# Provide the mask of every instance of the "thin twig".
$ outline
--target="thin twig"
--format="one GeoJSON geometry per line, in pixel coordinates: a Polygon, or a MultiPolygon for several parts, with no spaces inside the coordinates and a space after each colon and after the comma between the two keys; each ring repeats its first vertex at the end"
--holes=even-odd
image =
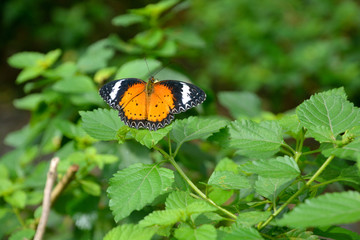
{"type": "Polygon", "coordinates": [[[69,167],[66,173],[61,179],[55,187],[51,194],[51,204],[52,206],[61,193],[67,186],[72,180],[74,177],[79,168],[79,166],[77,165],[73,165],[69,167]]]}
{"type": "Polygon", "coordinates": [[[42,206],[42,212],[41,216],[35,235],[34,240],[41,240],[45,231],[46,225],[48,218],[50,210],[51,205],[50,200],[51,193],[54,182],[56,178],[56,169],[58,164],[60,160],[58,157],[54,157],[51,161],[49,170],[47,174],[47,178],[46,183],[44,190],[44,194],[42,206]]]}

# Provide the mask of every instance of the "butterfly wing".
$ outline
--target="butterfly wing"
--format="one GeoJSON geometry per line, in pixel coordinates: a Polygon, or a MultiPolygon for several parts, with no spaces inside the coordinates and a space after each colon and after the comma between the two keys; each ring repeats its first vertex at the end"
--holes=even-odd
{"type": "Polygon", "coordinates": [[[122,121],[124,121],[127,126],[138,128],[143,126],[146,119],[146,96],[145,89],[146,83],[140,79],[132,78],[128,78],[126,79],[122,79],[115,81],[110,82],[102,87],[99,92],[102,98],[113,108],[119,110],[119,115],[122,121]]]}
{"type": "Polygon", "coordinates": [[[170,94],[163,94],[164,99],[169,103],[170,113],[175,114],[183,112],[202,103],[206,99],[206,95],[204,91],[198,87],[190,83],[172,80],[161,81],[156,83],[155,86],[160,85],[165,87],[172,93],[170,94]],[[172,99],[169,99],[171,95],[172,99]]]}

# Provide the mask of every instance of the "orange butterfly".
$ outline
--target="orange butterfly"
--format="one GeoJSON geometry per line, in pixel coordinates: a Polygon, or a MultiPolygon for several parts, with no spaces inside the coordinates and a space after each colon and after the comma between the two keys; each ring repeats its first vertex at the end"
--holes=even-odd
{"type": "Polygon", "coordinates": [[[184,82],[172,80],[156,81],[154,77],[150,77],[147,83],[141,79],[133,78],[127,78],[114,81],[108,83],[101,88],[99,92],[102,98],[113,108],[119,111],[119,116],[124,123],[130,127],[137,128],[146,128],[150,130],[156,130],[164,127],[169,124],[174,118],[174,114],[183,112],[202,103],[206,99],[206,95],[204,91],[198,87],[192,84],[184,82]]]}

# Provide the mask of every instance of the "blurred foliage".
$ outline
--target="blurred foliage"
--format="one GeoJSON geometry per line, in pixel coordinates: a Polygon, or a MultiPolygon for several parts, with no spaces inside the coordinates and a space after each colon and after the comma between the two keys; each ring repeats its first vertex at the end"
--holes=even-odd
{"type": "MultiPolygon", "coordinates": [[[[2,3],[3,34],[0,41],[13,52],[18,44],[21,51],[8,58],[8,64],[21,70],[15,82],[21,85],[26,96],[14,101],[15,107],[32,112],[30,122],[21,129],[8,135],[4,142],[15,149],[0,158],[0,203],[0,239],[10,236],[16,240],[23,236],[31,237],[40,215],[43,189],[49,164],[47,160],[56,154],[61,160],[58,179],[62,178],[71,165],[79,165],[79,172],[54,205],[49,218],[46,239],[100,239],[112,229],[111,233],[116,237],[120,228],[135,234],[138,226],[124,224],[140,222],[149,213],[164,204],[165,195],[157,198],[148,206],[139,209],[120,222],[122,226],[117,228],[109,208],[109,200],[106,192],[109,180],[114,173],[135,163],[147,164],[158,163],[163,160],[159,152],[148,149],[154,147],[154,137],[135,131],[116,132],[123,124],[113,111],[92,109],[107,107],[96,91],[106,81],[131,76],[145,79],[150,75],[143,57],[147,58],[149,70],[159,79],[192,80],[206,91],[208,99],[200,108],[178,115],[180,119],[190,115],[226,115],[231,119],[280,120],[274,127],[272,123],[258,124],[245,120],[232,124],[232,134],[236,136],[237,126],[268,130],[267,136],[276,136],[282,140],[282,130],[297,141],[305,138],[296,115],[272,114],[293,109],[314,92],[343,85],[351,101],[359,105],[359,71],[360,7],[356,1],[262,1],[260,6],[249,0],[197,1],[166,0],[162,1],[82,1],[60,2],[12,0],[2,3]],[[118,140],[118,142],[101,142],[100,140],[118,140]],[[96,132],[89,135],[92,129],[96,132]]],[[[174,143],[182,145],[177,157],[194,182],[206,182],[215,166],[218,171],[207,185],[210,198],[220,205],[226,203],[235,193],[236,212],[255,204],[254,210],[260,210],[267,200],[260,201],[257,194],[231,182],[225,187],[220,183],[222,170],[232,176],[239,173],[229,171],[232,165],[246,162],[256,154],[264,153],[260,150],[236,152],[228,141],[230,128],[223,128],[227,120],[190,118],[184,122],[178,121],[171,133],[174,143]],[[195,139],[210,138],[206,141],[185,142],[193,139],[178,134],[180,130],[193,127],[197,121],[221,131],[210,137],[215,130],[195,139]]],[[[337,190],[358,189],[358,171],[353,163],[336,159],[319,181],[327,183],[334,179],[348,179],[344,185],[336,183],[331,186],[337,190]]],[[[301,181],[291,185],[282,178],[283,192],[267,193],[268,188],[259,186],[257,190],[276,204],[276,195],[284,201],[301,186],[301,181]]],[[[207,223],[224,221],[205,206],[206,214],[194,220],[194,224],[205,224],[198,232],[204,236],[216,229],[207,223]]],[[[309,178],[323,162],[324,158],[311,156],[298,162],[299,167],[309,178]]],[[[258,237],[259,233],[253,228],[243,227],[241,222],[236,229],[222,228],[219,235],[243,234],[258,237]]],[[[356,160],[357,153],[343,151],[322,143],[321,148],[328,154],[336,154],[342,158],[356,160]]],[[[312,232],[298,231],[275,227],[268,234],[283,236],[311,236],[312,232]]],[[[343,147],[359,135],[356,128],[331,143],[343,147]]],[[[328,140],[328,128],[325,132],[305,123],[317,141],[328,140]]],[[[156,141],[160,147],[167,148],[169,143],[162,139],[171,129],[160,130],[156,141]]],[[[174,235],[184,240],[193,230],[184,225],[174,235]]],[[[265,220],[269,215],[255,212],[253,225],[265,220]]],[[[188,189],[185,182],[175,175],[176,187],[184,191],[188,189]]],[[[307,196],[314,197],[326,189],[315,187],[307,196]]],[[[331,230],[316,228],[321,236],[331,235],[331,230]]],[[[338,102],[345,103],[346,97],[335,96],[338,102]]],[[[346,94],[339,90],[329,93],[333,95],[346,94]]],[[[192,212],[186,207],[186,217],[191,217],[192,212]]],[[[248,184],[255,185],[255,179],[251,176],[248,184]]],[[[319,148],[316,143],[305,148],[319,148]]],[[[238,180],[245,176],[235,175],[238,180]]],[[[278,149],[276,143],[272,153],[278,149]]],[[[264,176],[263,183],[269,182],[264,176]]]]}

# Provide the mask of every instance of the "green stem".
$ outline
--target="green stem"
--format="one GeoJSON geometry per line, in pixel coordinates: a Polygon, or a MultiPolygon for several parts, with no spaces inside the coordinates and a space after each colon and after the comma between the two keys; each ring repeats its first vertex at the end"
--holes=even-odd
{"type": "Polygon", "coordinates": [[[317,184],[313,186],[311,186],[311,189],[320,187],[326,185],[336,182],[341,181],[345,180],[344,179],[338,178],[336,179],[329,180],[318,184],[317,184]]]}
{"type": "Polygon", "coordinates": [[[176,162],[173,157],[168,154],[160,148],[156,146],[154,146],[154,149],[158,150],[159,152],[163,154],[163,156],[167,158],[168,160],[175,168],[182,177],[189,185],[199,196],[210,204],[215,207],[222,212],[228,216],[236,220],[237,218],[237,216],[225,209],[219,206],[213,201],[206,196],[201,190],[196,187],[196,186],[187,176],[176,162]]]}
{"type": "Polygon", "coordinates": [[[317,149],[317,150],[310,151],[302,153],[302,155],[308,155],[321,152],[322,150],[321,149],[317,149]]]}
{"type": "Polygon", "coordinates": [[[276,211],[262,224],[258,226],[259,231],[260,230],[264,228],[266,226],[279,214],[297,197],[307,188],[311,185],[314,180],[319,176],[330,163],[333,160],[334,156],[335,155],[332,155],[327,158],[327,159],[317,171],[305,185],[304,185],[293,195],[276,211]]]}
{"type": "Polygon", "coordinates": [[[195,184],[191,181],[176,162],[170,155],[168,160],[170,161],[170,162],[184,179],[195,192],[202,198],[210,204],[218,209],[225,214],[234,219],[237,219],[237,216],[225,209],[219,206],[205,195],[201,190],[197,188],[195,184]]]}
{"type": "Polygon", "coordinates": [[[285,143],[286,144],[281,144],[281,148],[282,147],[288,150],[293,154],[291,155],[295,155],[296,152],[295,151],[292,147],[285,143]]]}
{"type": "Polygon", "coordinates": [[[22,218],[21,217],[19,212],[17,208],[13,207],[14,214],[15,214],[17,219],[23,228],[25,228],[25,224],[22,218]]]}

